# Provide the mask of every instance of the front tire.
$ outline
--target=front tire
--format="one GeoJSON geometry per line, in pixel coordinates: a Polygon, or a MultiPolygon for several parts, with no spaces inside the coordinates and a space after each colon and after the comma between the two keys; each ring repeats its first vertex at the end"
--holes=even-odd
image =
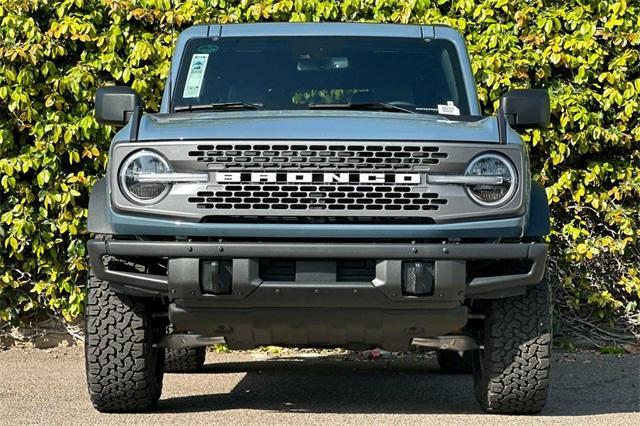
{"type": "Polygon", "coordinates": [[[95,408],[102,412],[132,412],[149,410],[155,406],[161,395],[163,375],[164,351],[153,346],[165,331],[167,325],[155,323],[152,317],[154,301],[120,294],[110,289],[108,283],[91,276],[88,283],[86,315],[85,359],[88,388],[91,400],[95,408]]]}
{"type": "Polygon", "coordinates": [[[551,361],[552,341],[550,287],[545,279],[537,285],[529,289],[525,295],[492,300],[484,305],[484,326],[479,332],[479,341],[484,345],[483,349],[474,351],[473,364],[474,385],[476,398],[484,410],[489,413],[506,414],[530,414],[540,412],[545,404],[548,392],[551,361]]]}
{"type": "Polygon", "coordinates": [[[206,347],[196,347],[198,348],[178,349],[165,349],[165,360],[164,371],[167,373],[193,373],[202,370],[205,361],[206,353],[206,347]]]}

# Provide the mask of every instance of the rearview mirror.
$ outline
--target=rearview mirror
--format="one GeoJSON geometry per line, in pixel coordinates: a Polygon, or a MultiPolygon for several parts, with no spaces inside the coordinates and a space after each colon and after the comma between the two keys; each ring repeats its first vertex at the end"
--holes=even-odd
{"type": "Polygon", "coordinates": [[[96,92],[95,105],[95,117],[98,122],[102,124],[117,126],[122,126],[126,125],[135,110],[140,107],[141,103],[140,97],[135,91],[128,87],[124,86],[112,86],[108,87],[98,88],[96,92]]]}
{"type": "Polygon", "coordinates": [[[516,130],[536,128],[541,129],[545,128],[549,125],[550,119],[550,104],[548,92],[544,89],[517,89],[509,91],[502,99],[500,104],[502,111],[505,115],[511,127],[516,130]]]}
{"type": "Polygon", "coordinates": [[[337,70],[346,69],[350,67],[348,58],[344,57],[328,57],[330,58],[317,59],[303,58],[297,62],[297,71],[314,71],[337,70]]]}

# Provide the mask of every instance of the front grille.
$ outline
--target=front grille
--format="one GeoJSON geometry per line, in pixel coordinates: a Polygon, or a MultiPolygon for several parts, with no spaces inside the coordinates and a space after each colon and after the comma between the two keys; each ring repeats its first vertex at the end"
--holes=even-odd
{"type": "Polygon", "coordinates": [[[437,193],[425,191],[420,192],[420,188],[400,184],[394,185],[347,185],[339,184],[305,185],[245,184],[222,185],[221,191],[200,191],[193,197],[189,197],[187,202],[203,210],[253,210],[257,211],[280,210],[300,211],[307,210],[331,212],[341,211],[368,212],[429,211],[436,210],[448,201],[439,197],[437,193]]]}
{"type": "Polygon", "coordinates": [[[399,171],[414,171],[427,170],[447,157],[447,153],[441,152],[439,146],[355,144],[331,144],[327,145],[317,144],[257,144],[253,145],[243,144],[226,144],[224,145],[198,145],[197,150],[189,151],[188,155],[200,162],[208,163],[226,171],[293,170],[339,170],[343,171],[354,170],[399,171]]]}
{"type": "Polygon", "coordinates": [[[186,197],[190,210],[201,212],[204,217],[217,216],[264,217],[268,216],[327,217],[383,217],[387,218],[408,217],[419,219],[423,222],[431,221],[430,216],[448,203],[447,199],[427,186],[424,172],[443,166],[449,155],[443,147],[418,143],[334,142],[324,144],[317,142],[251,142],[198,144],[188,150],[188,156],[218,177],[218,173],[238,173],[232,182],[218,181],[186,197]],[[287,173],[314,173],[309,182],[286,182],[287,173]],[[364,182],[361,177],[369,173],[385,174],[384,182],[364,182]],[[396,177],[403,174],[420,176],[420,182],[395,182],[396,177]],[[253,173],[270,173],[274,180],[250,181],[253,173]],[[349,175],[349,181],[325,179],[327,173],[349,175]]]}

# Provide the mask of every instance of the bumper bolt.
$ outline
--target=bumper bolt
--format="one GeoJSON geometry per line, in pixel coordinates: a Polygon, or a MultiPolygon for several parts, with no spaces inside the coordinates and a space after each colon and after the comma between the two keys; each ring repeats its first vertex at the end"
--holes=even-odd
{"type": "Polygon", "coordinates": [[[414,247],[414,248],[411,249],[412,253],[417,253],[418,251],[418,249],[414,247]]]}
{"type": "Polygon", "coordinates": [[[224,250],[225,249],[221,246],[219,246],[218,249],[219,252],[223,252],[224,250]]]}
{"type": "Polygon", "coordinates": [[[449,249],[445,247],[442,249],[443,253],[447,254],[449,253],[449,249]]]}
{"type": "Polygon", "coordinates": [[[193,250],[194,249],[190,246],[188,246],[187,249],[188,252],[192,252],[193,250]]]}

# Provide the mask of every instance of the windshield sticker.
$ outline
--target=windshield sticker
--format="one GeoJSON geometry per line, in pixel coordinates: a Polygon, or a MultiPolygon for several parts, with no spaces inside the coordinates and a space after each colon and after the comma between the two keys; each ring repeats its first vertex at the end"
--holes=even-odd
{"type": "Polygon", "coordinates": [[[454,105],[455,104],[451,101],[447,101],[447,105],[439,104],[437,105],[439,114],[448,115],[455,115],[459,116],[460,115],[460,111],[458,107],[454,105]]]}
{"type": "Polygon", "coordinates": [[[192,58],[187,77],[183,94],[183,98],[195,98],[199,97],[206,67],[208,60],[209,54],[194,54],[192,58]]]}
{"type": "Polygon", "coordinates": [[[197,50],[198,53],[214,53],[218,51],[219,50],[219,46],[212,44],[206,44],[208,45],[203,45],[198,47],[197,50]]]}

